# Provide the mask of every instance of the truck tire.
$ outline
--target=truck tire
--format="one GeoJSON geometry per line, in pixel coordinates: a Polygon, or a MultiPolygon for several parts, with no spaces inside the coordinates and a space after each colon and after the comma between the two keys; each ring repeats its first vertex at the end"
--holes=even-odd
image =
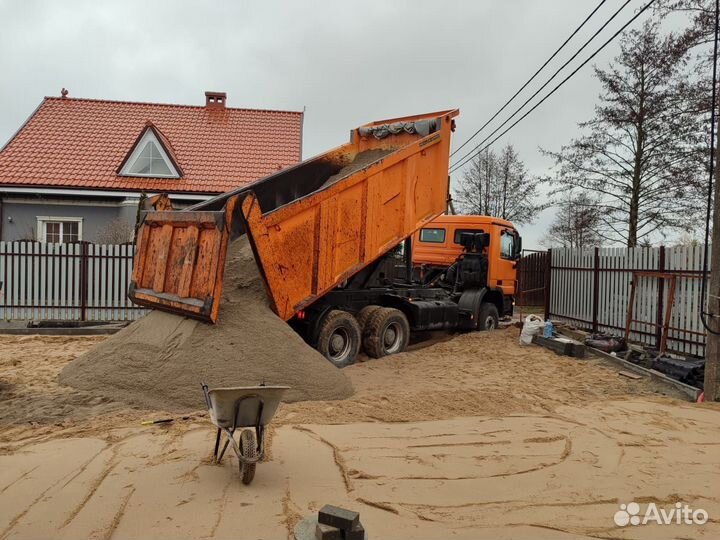
{"type": "Polygon", "coordinates": [[[373,358],[380,358],[387,355],[399,353],[405,351],[408,345],[410,334],[410,327],[406,317],[400,310],[389,308],[382,308],[373,312],[369,318],[363,333],[363,346],[367,355],[373,358]]]}
{"type": "Polygon", "coordinates": [[[362,333],[364,333],[365,328],[372,314],[376,312],[377,310],[382,309],[382,306],[374,305],[368,305],[361,309],[356,318],[360,327],[362,333]]]}
{"type": "Polygon", "coordinates": [[[478,330],[486,330],[490,331],[498,328],[499,315],[497,308],[493,303],[485,302],[480,305],[480,308],[478,314],[478,330]]]}
{"type": "Polygon", "coordinates": [[[354,363],[361,346],[361,331],[357,321],[353,315],[345,311],[339,310],[331,310],[320,326],[317,345],[317,350],[338,368],[346,367],[354,363]]]}

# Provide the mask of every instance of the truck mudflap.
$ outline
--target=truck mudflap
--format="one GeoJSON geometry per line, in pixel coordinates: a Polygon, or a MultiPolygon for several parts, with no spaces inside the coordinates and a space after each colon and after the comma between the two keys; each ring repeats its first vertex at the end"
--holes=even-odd
{"type": "Polygon", "coordinates": [[[137,236],[137,253],[129,290],[129,297],[134,303],[171,312],[214,323],[217,319],[220,302],[227,246],[233,229],[234,208],[239,197],[235,196],[228,199],[224,207],[218,211],[173,211],[167,197],[150,199],[154,211],[144,212],[137,236]]]}

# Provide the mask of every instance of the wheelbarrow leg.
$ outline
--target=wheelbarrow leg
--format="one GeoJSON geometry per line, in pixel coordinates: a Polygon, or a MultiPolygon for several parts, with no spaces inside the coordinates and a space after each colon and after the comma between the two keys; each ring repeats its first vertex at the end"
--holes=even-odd
{"type": "Polygon", "coordinates": [[[215,461],[219,463],[224,455],[224,454],[234,435],[234,430],[235,429],[231,430],[228,429],[226,435],[227,437],[225,442],[219,455],[215,461]]]}
{"type": "Polygon", "coordinates": [[[220,427],[219,429],[218,427],[217,432],[216,440],[214,448],[214,458],[217,460],[219,445],[222,431],[220,427]]]}

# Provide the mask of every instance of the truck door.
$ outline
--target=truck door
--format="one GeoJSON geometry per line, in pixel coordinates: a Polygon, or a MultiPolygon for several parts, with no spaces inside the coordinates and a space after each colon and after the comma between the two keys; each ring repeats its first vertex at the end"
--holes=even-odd
{"type": "Polygon", "coordinates": [[[489,282],[503,289],[503,295],[510,296],[515,295],[516,273],[517,261],[519,257],[520,237],[514,229],[506,227],[495,225],[496,233],[493,237],[497,244],[496,246],[491,246],[491,254],[489,282]]]}

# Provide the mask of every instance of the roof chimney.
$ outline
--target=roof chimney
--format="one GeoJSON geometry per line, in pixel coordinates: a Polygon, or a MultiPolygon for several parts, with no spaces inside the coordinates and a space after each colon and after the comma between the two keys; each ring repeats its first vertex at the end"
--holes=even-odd
{"type": "Polygon", "coordinates": [[[211,109],[225,109],[226,96],[226,92],[219,92],[205,91],[206,103],[206,108],[211,109]]]}

